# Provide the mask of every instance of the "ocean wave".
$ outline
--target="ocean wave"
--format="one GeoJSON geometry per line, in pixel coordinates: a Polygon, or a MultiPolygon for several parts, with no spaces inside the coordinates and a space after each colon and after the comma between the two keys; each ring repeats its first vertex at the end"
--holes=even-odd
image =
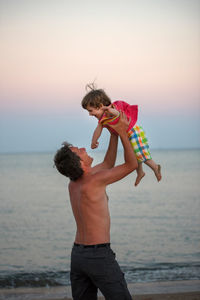
{"type": "MultiPolygon", "coordinates": [[[[188,264],[184,263],[159,263],[157,264],[151,264],[145,267],[128,267],[122,266],[122,270],[125,274],[126,279],[128,283],[160,281],[188,280],[195,280],[200,279],[200,263],[192,263],[188,264]]],[[[0,288],[6,288],[29,287],[46,287],[63,286],[70,285],[70,271],[57,271],[33,272],[2,272],[0,275],[0,288]]]]}

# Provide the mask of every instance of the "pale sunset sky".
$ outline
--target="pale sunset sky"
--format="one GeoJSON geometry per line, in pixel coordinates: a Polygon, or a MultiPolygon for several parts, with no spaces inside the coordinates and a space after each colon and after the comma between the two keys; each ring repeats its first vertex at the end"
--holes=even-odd
{"type": "MultiPolygon", "coordinates": [[[[86,92],[85,85],[95,79],[98,88],[103,88],[112,100],[123,100],[131,104],[139,104],[139,117],[138,124],[143,126],[147,134],[151,148],[200,148],[200,0],[54,0],[0,0],[0,152],[53,151],[59,148],[63,141],[67,140],[75,145],[90,148],[91,136],[98,121],[81,108],[81,101],[86,92]]],[[[104,149],[108,143],[109,133],[104,129],[99,149],[104,149]]]]}

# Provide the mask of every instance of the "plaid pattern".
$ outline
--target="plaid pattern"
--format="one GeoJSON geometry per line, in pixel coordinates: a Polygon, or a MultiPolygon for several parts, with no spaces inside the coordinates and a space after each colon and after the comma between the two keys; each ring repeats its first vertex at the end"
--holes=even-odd
{"type": "Polygon", "coordinates": [[[135,125],[132,129],[128,131],[128,137],[134,150],[138,162],[144,162],[147,160],[151,159],[151,155],[149,149],[148,141],[145,133],[142,127],[141,126],[135,125]]]}

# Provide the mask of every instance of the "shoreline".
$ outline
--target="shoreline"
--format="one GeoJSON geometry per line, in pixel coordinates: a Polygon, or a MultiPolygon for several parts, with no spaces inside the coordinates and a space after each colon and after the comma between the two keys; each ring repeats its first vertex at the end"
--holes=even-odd
{"type": "MultiPolygon", "coordinates": [[[[154,282],[138,283],[134,283],[128,284],[129,292],[130,290],[131,295],[134,295],[133,299],[136,300],[200,300],[200,280],[185,280],[183,281],[172,281],[154,282]]],[[[72,300],[71,289],[70,285],[64,287],[60,286],[58,287],[27,288],[1,289],[0,290],[0,299],[5,300],[39,300],[72,300]]],[[[98,293],[98,300],[105,300],[101,293],[98,293]]]]}

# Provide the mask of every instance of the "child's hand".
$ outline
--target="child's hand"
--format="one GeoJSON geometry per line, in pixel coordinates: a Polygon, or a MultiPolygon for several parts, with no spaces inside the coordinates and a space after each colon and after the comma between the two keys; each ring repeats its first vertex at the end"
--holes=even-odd
{"type": "Polygon", "coordinates": [[[98,147],[99,143],[98,141],[95,141],[91,143],[91,149],[94,149],[98,147]]]}
{"type": "Polygon", "coordinates": [[[122,133],[127,131],[130,123],[131,121],[131,119],[128,119],[125,114],[124,112],[120,112],[120,117],[118,122],[114,125],[109,124],[109,126],[115,130],[119,135],[122,133]]]}
{"type": "Polygon", "coordinates": [[[105,113],[106,115],[108,112],[110,118],[110,116],[116,117],[114,116],[119,116],[119,111],[116,109],[114,107],[111,103],[109,106],[101,106],[101,107],[105,113]]]}
{"type": "Polygon", "coordinates": [[[109,110],[109,107],[110,109],[112,104],[108,105],[110,106],[103,106],[102,104],[101,109],[103,109],[105,111],[109,110]]]}

